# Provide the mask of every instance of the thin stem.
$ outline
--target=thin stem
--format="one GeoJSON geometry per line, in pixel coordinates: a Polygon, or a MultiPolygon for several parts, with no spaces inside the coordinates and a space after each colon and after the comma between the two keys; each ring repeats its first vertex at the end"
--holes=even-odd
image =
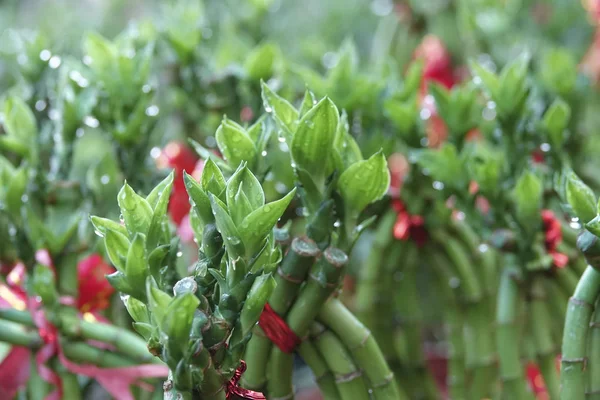
{"type": "Polygon", "coordinates": [[[309,367],[315,376],[316,382],[323,396],[328,400],[340,400],[340,395],[334,377],[325,361],[317,349],[311,341],[304,340],[298,348],[298,353],[309,367]]]}

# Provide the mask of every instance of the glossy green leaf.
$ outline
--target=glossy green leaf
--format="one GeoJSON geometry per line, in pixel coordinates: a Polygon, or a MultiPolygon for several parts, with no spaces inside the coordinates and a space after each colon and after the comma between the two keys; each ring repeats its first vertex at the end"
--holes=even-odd
{"type": "Polygon", "coordinates": [[[317,100],[314,95],[310,90],[306,90],[305,93],[303,100],[301,104],[299,114],[299,118],[301,118],[311,109],[317,104],[317,100]]]}
{"type": "Polygon", "coordinates": [[[168,307],[172,300],[172,297],[158,288],[153,278],[148,278],[146,282],[146,291],[148,302],[147,304],[155,322],[158,326],[162,326],[162,322],[167,311],[168,307]]]}
{"type": "Polygon", "coordinates": [[[160,244],[165,244],[161,239],[164,227],[168,222],[168,217],[167,213],[169,201],[173,186],[173,173],[169,175],[172,177],[160,194],[152,215],[147,237],[147,246],[149,250],[154,248],[160,244]]]}
{"type": "Polygon", "coordinates": [[[472,72],[475,76],[479,77],[484,88],[488,91],[490,95],[494,98],[499,91],[500,83],[498,76],[485,67],[484,67],[477,63],[470,63],[470,68],[472,72]]]}
{"type": "Polygon", "coordinates": [[[162,245],[150,251],[148,258],[148,264],[149,272],[155,280],[159,280],[160,276],[160,269],[166,264],[165,259],[170,249],[170,245],[162,245]]]}
{"type": "Polygon", "coordinates": [[[128,234],[125,226],[117,222],[108,219],[95,216],[91,216],[90,219],[98,235],[103,237],[106,235],[107,231],[112,230],[126,236],[128,234]]]}
{"type": "Polygon", "coordinates": [[[216,196],[220,196],[224,192],[226,188],[226,183],[223,174],[217,165],[213,161],[209,159],[204,165],[201,177],[201,184],[203,189],[206,194],[211,193],[216,196]]]}
{"type": "Polygon", "coordinates": [[[381,198],[387,191],[390,181],[390,176],[385,157],[382,152],[378,152],[366,160],[360,161],[352,165],[340,176],[337,186],[340,193],[344,201],[346,209],[353,215],[357,215],[369,204],[381,198]]]}
{"type": "Polygon", "coordinates": [[[584,223],[588,222],[595,218],[598,213],[596,203],[596,198],[593,192],[575,173],[572,173],[567,176],[566,185],[566,198],[576,216],[584,223]]]}
{"type": "Polygon", "coordinates": [[[207,194],[204,191],[199,183],[190,175],[184,171],[184,181],[186,189],[192,204],[193,209],[197,215],[201,219],[203,224],[207,224],[214,221],[214,217],[211,208],[210,201],[207,194]]]}
{"type": "Polygon", "coordinates": [[[267,79],[273,75],[275,63],[280,56],[280,51],[277,45],[273,43],[264,43],[251,51],[248,55],[244,64],[244,67],[250,79],[255,80],[267,79]]]}
{"type": "Polygon", "coordinates": [[[152,219],[153,211],[147,200],[140,196],[126,183],[118,193],[118,202],[125,225],[130,236],[132,236],[136,233],[147,233],[152,219]]]}
{"type": "Polygon", "coordinates": [[[113,273],[106,276],[107,281],[109,282],[111,286],[115,288],[119,292],[126,294],[129,294],[133,292],[133,289],[129,283],[124,273],[120,271],[117,271],[113,273]]]}
{"type": "Polygon", "coordinates": [[[227,205],[230,210],[235,206],[236,202],[235,198],[240,191],[244,193],[249,202],[252,211],[265,204],[265,196],[261,184],[251,171],[244,165],[240,165],[234,174],[227,183],[226,195],[227,201],[227,205]]]}
{"type": "Polygon", "coordinates": [[[239,227],[239,234],[245,246],[247,255],[251,256],[258,252],[262,246],[266,238],[271,232],[279,219],[285,211],[296,193],[294,189],[280,200],[265,204],[247,216],[242,222],[239,227]]]}
{"type": "Polygon", "coordinates": [[[198,298],[193,293],[187,293],[175,297],[170,303],[166,311],[161,327],[162,331],[167,334],[168,340],[178,344],[182,353],[187,349],[189,337],[193,319],[194,313],[199,304],[198,298]]]}
{"type": "Polygon", "coordinates": [[[529,171],[524,171],[517,181],[514,190],[514,197],[517,219],[524,227],[530,231],[537,229],[537,223],[540,219],[540,215],[542,202],[543,186],[542,182],[536,175],[529,171]]]}
{"type": "Polygon", "coordinates": [[[147,306],[142,302],[133,297],[127,297],[124,301],[125,306],[129,314],[135,322],[146,323],[150,322],[147,306]]]}
{"type": "Polygon", "coordinates": [[[232,122],[225,118],[217,130],[215,136],[219,149],[224,156],[224,157],[233,168],[237,168],[242,161],[252,161],[256,156],[256,149],[252,140],[241,126],[232,122]]]}
{"type": "Polygon", "coordinates": [[[550,144],[558,150],[563,144],[565,140],[565,131],[567,128],[571,115],[571,111],[569,105],[561,99],[556,99],[551,105],[544,115],[542,122],[543,125],[548,134],[550,144]]]}
{"type": "Polygon", "coordinates": [[[108,230],[105,234],[104,240],[106,248],[107,253],[112,264],[116,267],[118,271],[125,272],[125,264],[130,245],[129,239],[121,233],[112,230],[108,230]]]}
{"type": "Polygon", "coordinates": [[[240,234],[230,215],[228,213],[225,204],[216,197],[211,194],[209,196],[211,203],[212,209],[214,213],[217,227],[222,236],[225,246],[230,257],[235,258],[244,254],[244,244],[240,238],[240,234]]]}
{"type": "Polygon", "coordinates": [[[242,331],[242,336],[244,336],[250,332],[257,322],[262,312],[264,307],[273,291],[276,285],[275,279],[270,274],[266,274],[256,278],[248,294],[240,315],[240,324],[242,331]]]}
{"type": "Polygon", "coordinates": [[[23,100],[17,97],[9,97],[4,104],[4,114],[3,125],[7,134],[20,142],[28,146],[32,145],[37,134],[37,127],[34,114],[23,100]]]}
{"type": "Polygon", "coordinates": [[[58,295],[55,284],[54,272],[48,266],[37,264],[34,269],[32,283],[34,293],[41,297],[43,303],[47,306],[53,306],[58,300],[58,295]]]}
{"type": "Polygon", "coordinates": [[[262,96],[263,104],[265,111],[273,116],[279,127],[285,131],[285,135],[288,140],[292,135],[295,132],[299,113],[289,102],[278,95],[269,88],[267,84],[261,81],[262,96]]]}
{"type": "Polygon", "coordinates": [[[22,167],[15,172],[6,183],[4,187],[5,189],[5,198],[6,208],[16,219],[21,213],[21,207],[23,203],[23,197],[25,194],[28,181],[28,172],[26,168],[22,167]]]}
{"type": "Polygon", "coordinates": [[[297,166],[308,172],[316,182],[321,182],[325,177],[325,170],[323,167],[323,161],[328,159],[332,148],[336,133],[339,120],[339,115],[336,105],[327,97],[322,100],[302,117],[297,130],[292,140],[290,149],[292,157],[297,166]]]}
{"type": "Polygon", "coordinates": [[[173,171],[164,179],[150,192],[146,198],[146,200],[150,205],[152,209],[156,209],[160,197],[165,189],[171,190],[168,188],[172,187],[173,182],[174,178],[174,171],[173,171]]]}
{"type": "Polygon", "coordinates": [[[149,274],[147,253],[146,252],[146,237],[142,234],[138,233],[135,234],[128,251],[127,255],[125,272],[128,280],[131,286],[134,290],[133,295],[140,300],[145,300],[145,286],[146,278],[149,274]]]}

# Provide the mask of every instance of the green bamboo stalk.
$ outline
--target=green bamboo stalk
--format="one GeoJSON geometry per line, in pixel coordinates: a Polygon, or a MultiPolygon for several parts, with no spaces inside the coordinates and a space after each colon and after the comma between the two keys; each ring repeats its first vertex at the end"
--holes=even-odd
{"type": "Polygon", "coordinates": [[[547,300],[543,276],[539,275],[533,278],[530,290],[530,324],[535,346],[537,363],[543,376],[547,391],[551,399],[556,399],[559,395],[559,380],[554,361],[556,351],[552,334],[552,322],[547,300]]]}
{"type": "Polygon", "coordinates": [[[557,346],[555,347],[558,349],[562,340],[565,316],[567,311],[567,307],[569,296],[566,296],[562,290],[554,280],[545,275],[544,280],[545,288],[547,295],[548,306],[550,311],[554,342],[557,346]]]}
{"type": "MultiPolygon", "coordinates": [[[[316,244],[309,238],[294,238],[289,250],[275,276],[276,286],[269,300],[269,304],[278,315],[284,318],[290,307],[316,258],[320,252],[316,244]]],[[[265,336],[261,329],[257,326],[252,337],[246,347],[245,354],[245,360],[247,364],[247,370],[242,377],[242,386],[254,390],[259,390],[263,388],[266,382],[267,365],[272,346],[271,341],[265,336]]]]}
{"type": "Polygon", "coordinates": [[[560,395],[562,400],[579,400],[585,398],[585,372],[587,360],[586,355],[587,337],[592,314],[594,310],[594,305],[600,292],[600,272],[589,266],[581,278],[573,295],[570,299],[565,321],[565,325],[563,337],[561,369],[561,386],[560,395]]]}
{"type": "Polygon", "coordinates": [[[357,282],[355,306],[356,314],[359,318],[369,329],[373,330],[375,326],[379,321],[377,309],[378,301],[384,298],[385,294],[381,290],[387,281],[382,279],[383,267],[386,251],[393,240],[392,232],[396,217],[395,212],[390,211],[383,216],[375,232],[370,251],[365,264],[360,272],[360,276],[357,282]]]}
{"type": "Polygon", "coordinates": [[[309,340],[304,340],[298,348],[298,353],[314,374],[316,382],[324,398],[328,400],[340,400],[340,395],[334,377],[325,361],[315,346],[309,340]]]}
{"type": "Polygon", "coordinates": [[[396,336],[396,349],[399,354],[404,354],[403,362],[412,383],[411,397],[421,399],[435,399],[440,397],[436,385],[428,369],[423,349],[422,330],[422,313],[416,283],[416,271],[419,266],[417,255],[417,249],[414,245],[407,247],[406,262],[403,269],[403,277],[394,294],[394,308],[402,317],[401,331],[396,336]]]}
{"type": "Polygon", "coordinates": [[[319,321],[336,334],[342,342],[350,351],[356,363],[367,376],[374,399],[402,399],[406,397],[402,394],[396,384],[393,373],[390,369],[375,339],[369,330],[336,298],[332,298],[324,304],[318,315],[319,321]]]}
{"type": "Polygon", "coordinates": [[[447,385],[450,398],[454,400],[462,400],[467,398],[465,362],[465,344],[463,334],[463,314],[453,289],[450,283],[455,277],[449,266],[450,262],[442,252],[432,249],[428,252],[430,259],[430,264],[434,267],[445,301],[445,311],[446,332],[448,343],[447,357],[448,359],[447,385]]]}
{"type": "Polygon", "coordinates": [[[596,400],[600,399],[600,307],[600,296],[596,299],[595,308],[592,322],[590,323],[590,327],[588,347],[588,354],[590,362],[587,365],[587,377],[588,385],[586,395],[586,399],[591,400],[596,400]]]}
{"type": "MultiPolygon", "coordinates": [[[[310,327],[322,306],[339,284],[343,269],[349,258],[341,250],[330,247],[323,252],[323,256],[313,265],[308,281],[301,291],[286,317],[286,322],[288,326],[298,337],[303,338],[307,335],[310,327]]],[[[269,376],[268,387],[269,395],[280,400],[294,397],[291,376],[293,361],[292,355],[284,352],[276,346],[271,349],[268,365],[269,376]]]]}
{"type": "Polygon", "coordinates": [[[568,296],[572,295],[576,288],[580,277],[573,269],[567,267],[565,268],[556,268],[554,273],[556,282],[560,285],[563,290],[568,296]]]}
{"type": "Polygon", "coordinates": [[[33,349],[39,348],[43,342],[37,333],[37,332],[27,330],[21,325],[17,323],[8,321],[0,320],[0,341],[14,345],[27,347],[33,349]]]}
{"type": "Polygon", "coordinates": [[[370,400],[369,392],[362,372],[356,365],[349,352],[337,336],[320,324],[314,322],[311,332],[312,341],[320,353],[327,365],[334,375],[338,391],[342,400],[370,400]]]}
{"type": "Polygon", "coordinates": [[[529,399],[531,395],[528,391],[520,356],[520,332],[518,321],[518,313],[521,307],[521,300],[519,284],[517,278],[519,271],[512,267],[505,266],[502,273],[498,295],[496,318],[497,319],[496,336],[501,380],[503,385],[502,390],[502,399],[515,400],[529,399]]]}
{"type": "Polygon", "coordinates": [[[61,381],[62,395],[64,399],[74,400],[78,400],[82,399],[82,395],[80,386],[76,375],[71,373],[70,373],[56,358],[52,364],[53,368],[57,373],[61,381]]]}
{"type": "Polygon", "coordinates": [[[42,379],[39,375],[37,368],[37,364],[34,356],[30,356],[30,372],[29,377],[27,382],[26,395],[26,399],[44,399],[50,391],[50,384],[42,379]]]}

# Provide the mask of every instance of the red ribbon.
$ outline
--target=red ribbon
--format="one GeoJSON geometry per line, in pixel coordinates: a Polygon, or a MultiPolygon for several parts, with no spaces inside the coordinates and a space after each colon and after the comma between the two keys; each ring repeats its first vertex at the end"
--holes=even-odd
{"type": "Polygon", "coordinates": [[[232,399],[236,396],[243,399],[252,400],[266,400],[266,397],[262,393],[246,389],[239,387],[239,382],[243,373],[245,372],[246,368],[246,364],[244,360],[241,360],[240,365],[236,370],[233,376],[229,382],[227,382],[225,390],[226,390],[226,399],[232,399]]]}
{"type": "Polygon", "coordinates": [[[562,241],[562,228],[560,222],[552,211],[547,209],[541,211],[542,221],[544,226],[545,236],[545,246],[547,251],[553,258],[554,265],[558,268],[563,268],[567,265],[569,260],[566,254],[561,253],[557,250],[558,246],[562,241]]]}
{"type": "MultiPolygon", "coordinates": [[[[57,356],[62,365],[69,371],[75,374],[84,375],[94,379],[110,394],[115,398],[126,400],[135,400],[130,391],[130,386],[135,385],[147,390],[152,390],[151,386],[141,381],[140,379],[164,377],[168,376],[168,366],[153,364],[114,368],[99,368],[93,365],[75,364],[66,358],[60,345],[57,328],[47,320],[39,300],[27,296],[21,285],[24,278],[24,269],[17,264],[6,280],[8,285],[0,284],[0,307],[24,309],[26,304],[34,323],[44,344],[35,355],[35,359],[38,372],[41,378],[57,388],[47,396],[45,400],[58,400],[62,398],[62,383],[60,377],[45,364],[53,357],[57,356]]],[[[20,388],[26,384],[30,374],[29,363],[30,349],[15,346],[0,364],[0,398],[12,398],[20,388]]],[[[36,261],[55,270],[49,253],[45,250],[38,250],[35,255],[36,261]]],[[[70,297],[60,297],[60,303],[75,306],[78,302],[70,297]]],[[[89,341],[89,344],[105,349],[109,347],[105,343],[100,344],[89,341]]],[[[99,320],[104,320],[98,315],[90,313],[99,320]]]]}
{"type": "Polygon", "coordinates": [[[301,339],[296,334],[277,313],[271,307],[267,302],[259,319],[259,325],[264,332],[266,337],[270,339],[279,349],[286,353],[292,353],[297,346],[301,343],[301,339]]]}
{"type": "Polygon", "coordinates": [[[394,237],[399,240],[405,240],[412,239],[420,247],[426,243],[428,239],[428,234],[425,228],[425,222],[422,216],[418,215],[410,215],[406,209],[402,201],[398,199],[396,199],[391,202],[393,207],[397,213],[397,218],[393,230],[394,237]]]}

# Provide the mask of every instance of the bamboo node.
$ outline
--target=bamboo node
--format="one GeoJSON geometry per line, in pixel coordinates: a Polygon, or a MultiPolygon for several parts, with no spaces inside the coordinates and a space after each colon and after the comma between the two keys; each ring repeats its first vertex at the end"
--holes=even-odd
{"type": "Polygon", "coordinates": [[[561,363],[570,364],[583,364],[583,366],[582,370],[585,371],[587,367],[587,357],[583,357],[581,358],[570,358],[572,359],[563,358],[561,359],[561,363]]]}
{"type": "Polygon", "coordinates": [[[335,379],[336,383],[344,383],[349,382],[353,380],[362,376],[362,371],[360,370],[356,370],[358,371],[354,371],[347,374],[340,375],[336,375],[335,379]]]}
{"type": "Polygon", "coordinates": [[[374,384],[373,383],[373,388],[378,388],[386,386],[394,380],[394,373],[392,372],[390,372],[385,378],[382,382],[374,384]]]}
{"type": "Polygon", "coordinates": [[[594,305],[589,303],[589,302],[573,297],[570,297],[569,299],[569,303],[576,304],[574,305],[586,306],[593,309],[594,307],[594,305]]]}
{"type": "Polygon", "coordinates": [[[280,266],[277,270],[278,275],[283,279],[286,281],[297,284],[303,283],[304,279],[292,277],[291,275],[286,274],[283,272],[281,267],[280,266]]]}

